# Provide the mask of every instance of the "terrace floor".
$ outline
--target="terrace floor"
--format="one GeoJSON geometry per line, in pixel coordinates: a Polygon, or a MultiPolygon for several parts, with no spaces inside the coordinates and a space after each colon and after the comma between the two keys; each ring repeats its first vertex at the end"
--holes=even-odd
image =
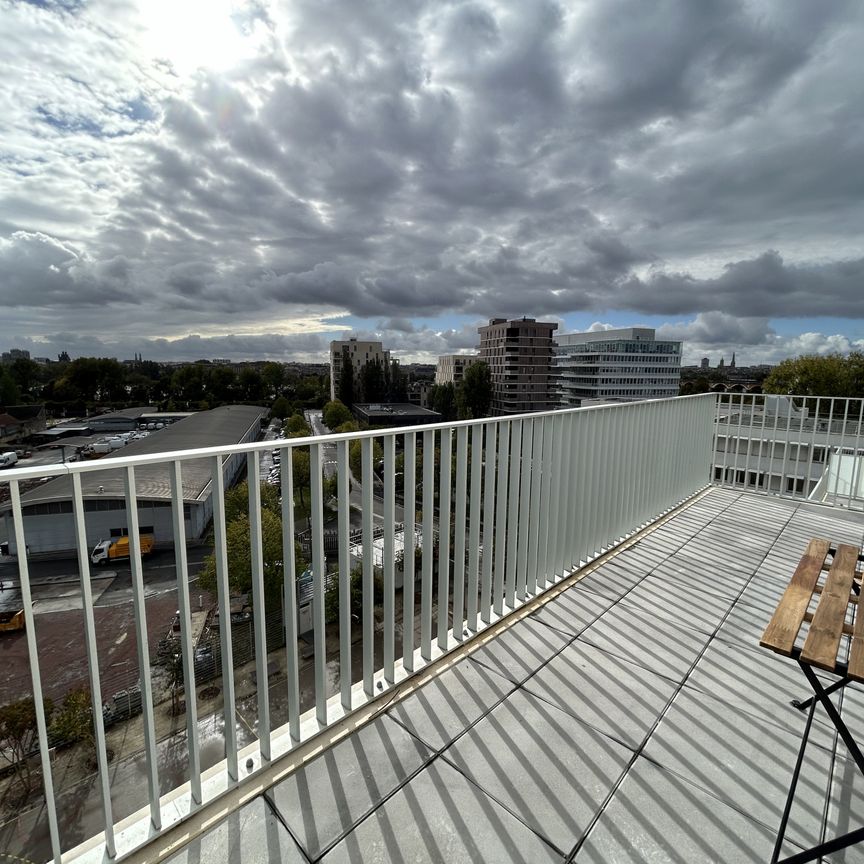
{"type": "MultiPolygon", "coordinates": [[[[220,862],[551,862],[763,862],[769,860],[806,717],[788,704],[791,697],[810,695],[797,663],[760,649],[757,641],[809,539],[820,536],[861,546],[864,515],[714,488],[552,600],[234,814],[171,858],[173,864],[220,862]]],[[[864,784],[823,713],[818,710],[788,831],[787,854],[864,823],[864,784]]],[[[848,688],[836,699],[853,730],[864,724],[864,689],[848,688]]],[[[864,844],[824,860],[864,862],[864,844]]]]}

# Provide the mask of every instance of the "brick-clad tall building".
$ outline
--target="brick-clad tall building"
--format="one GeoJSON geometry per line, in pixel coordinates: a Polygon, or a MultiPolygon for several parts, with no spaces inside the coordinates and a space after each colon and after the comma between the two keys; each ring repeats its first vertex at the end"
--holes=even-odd
{"type": "Polygon", "coordinates": [[[555,369],[553,365],[553,333],[557,328],[557,323],[541,322],[528,318],[510,320],[496,318],[478,329],[480,336],[480,359],[489,366],[493,389],[491,413],[495,416],[552,410],[557,407],[557,395],[555,385],[555,369]]]}

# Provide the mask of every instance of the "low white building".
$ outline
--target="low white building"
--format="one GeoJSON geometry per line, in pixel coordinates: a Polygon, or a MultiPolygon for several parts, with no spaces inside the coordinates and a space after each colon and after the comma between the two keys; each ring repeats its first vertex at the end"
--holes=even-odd
{"type": "Polygon", "coordinates": [[[677,396],[679,391],[682,342],[656,339],[653,328],[628,328],[557,335],[553,349],[559,396],[560,407],[579,407],[584,400],[629,401],[677,396]]]}
{"type": "MultiPolygon", "coordinates": [[[[196,413],[158,432],[128,444],[121,452],[124,457],[244,443],[260,439],[261,419],[267,415],[266,409],[254,406],[234,405],[196,413]]],[[[54,553],[73,552],[76,548],[71,476],[56,478],[22,495],[25,539],[31,553],[54,553]]],[[[126,535],[128,531],[123,469],[109,469],[81,474],[87,541],[91,549],[99,540],[126,535]]],[[[156,545],[173,543],[171,489],[168,465],[141,465],[135,472],[140,533],[153,533],[156,545]]],[[[205,533],[212,517],[212,459],[206,458],[182,462],[183,505],[187,539],[198,539],[205,533]]],[[[223,467],[226,486],[234,481],[245,464],[245,454],[236,454],[225,460],[223,467]]],[[[17,554],[10,502],[0,507],[0,519],[4,520],[11,554],[17,554]]]]}
{"type": "Polygon", "coordinates": [[[467,368],[480,361],[480,355],[452,354],[438,356],[435,379],[435,384],[440,385],[450,383],[457,384],[462,381],[467,368]]]}
{"type": "Polygon", "coordinates": [[[360,401],[362,395],[361,376],[363,369],[367,364],[378,362],[384,369],[390,365],[390,352],[383,349],[383,344],[379,341],[365,341],[352,338],[346,340],[335,340],[330,342],[330,376],[331,400],[338,400],[344,362],[350,362],[353,374],[355,398],[360,401]]]}

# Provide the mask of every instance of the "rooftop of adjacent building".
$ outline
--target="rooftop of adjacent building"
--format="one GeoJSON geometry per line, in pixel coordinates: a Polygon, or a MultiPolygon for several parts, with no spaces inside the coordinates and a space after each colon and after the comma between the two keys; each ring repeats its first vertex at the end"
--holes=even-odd
{"type": "MultiPolygon", "coordinates": [[[[268,412],[259,406],[231,405],[194,413],[145,438],[132,441],[122,448],[122,457],[142,456],[241,443],[268,412]]],[[[168,471],[164,465],[143,465],[135,470],[139,499],[170,500],[171,492],[168,471]]],[[[122,497],[125,493],[123,468],[109,469],[82,475],[82,489],[84,496],[122,497]]],[[[210,459],[203,458],[185,461],[182,475],[184,500],[198,500],[205,492],[212,478],[210,459]]],[[[72,486],[70,476],[60,476],[22,495],[24,505],[67,499],[71,496],[72,486]]]]}
{"type": "MultiPolygon", "coordinates": [[[[189,862],[493,861],[498,862],[765,861],[770,857],[806,717],[789,704],[790,697],[807,695],[806,681],[793,661],[762,650],[757,642],[809,539],[816,535],[861,546],[863,514],[713,487],[505,620],[501,626],[448,659],[423,687],[410,686],[374,706],[368,722],[247,803],[222,801],[228,814],[214,825],[206,810],[161,840],[160,849],[179,848],[209,816],[211,825],[169,859],[174,864],[189,862]]],[[[864,785],[832,727],[817,718],[783,852],[790,854],[859,824],[864,785]]],[[[852,684],[835,698],[842,715],[859,727],[864,714],[864,688],[852,684]]],[[[830,860],[862,860],[859,850],[830,860]]]]}

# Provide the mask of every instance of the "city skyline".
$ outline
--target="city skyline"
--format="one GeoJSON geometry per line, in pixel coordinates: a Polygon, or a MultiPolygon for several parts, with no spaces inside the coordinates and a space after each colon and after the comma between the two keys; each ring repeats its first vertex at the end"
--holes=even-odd
{"type": "Polygon", "coordinates": [[[684,365],[737,355],[739,365],[777,362],[790,355],[864,349],[864,268],[858,228],[864,215],[859,166],[864,145],[857,105],[864,94],[856,48],[864,31],[864,9],[859,4],[586,2],[580,5],[496,3],[378,5],[248,2],[114,3],[41,0],[6,4],[0,59],[10,80],[0,161],[0,344],[39,356],[114,356],[176,361],[221,357],[324,363],[330,341],[352,336],[383,341],[402,362],[433,362],[438,355],[477,350],[477,328],[497,316],[556,321],[559,334],[601,327],[651,327],[662,338],[684,341],[684,365]]]}

